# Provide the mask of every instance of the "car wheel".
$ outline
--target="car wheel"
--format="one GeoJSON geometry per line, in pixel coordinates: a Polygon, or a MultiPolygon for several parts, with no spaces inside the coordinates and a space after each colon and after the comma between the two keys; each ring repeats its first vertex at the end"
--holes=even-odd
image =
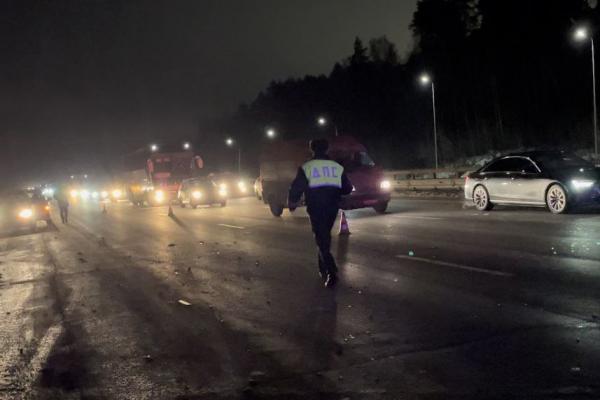
{"type": "Polygon", "coordinates": [[[388,206],[388,202],[381,202],[372,207],[376,212],[380,214],[384,214],[386,211],[388,206]]]}
{"type": "Polygon", "coordinates": [[[484,186],[480,185],[474,189],[473,194],[473,201],[478,211],[487,211],[492,209],[493,205],[489,198],[489,194],[487,190],[484,186]]]}
{"type": "Polygon", "coordinates": [[[561,185],[557,184],[552,184],[548,189],[546,193],[546,204],[551,213],[556,214],[566,213],[568,209],[568,200],[567,195],[565,191],[561,185]]]}
{"type": "Polygon", "coordinates": [[[268,202],[270,210],[273,216],[277,217],[281,216],[283,212],[284,206],[278,202],[273,198],[268,202]]]}

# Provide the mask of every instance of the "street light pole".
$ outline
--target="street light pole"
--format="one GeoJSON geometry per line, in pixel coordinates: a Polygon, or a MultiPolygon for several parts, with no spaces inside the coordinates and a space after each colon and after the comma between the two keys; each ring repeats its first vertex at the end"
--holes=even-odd
{"type": "Polygon", "coordinates": [[[597,115],[596,83],[595,62],[595,49],[593,37],[593,33],[586,27],[581,26],[574,31],[574,36],[575,40],[579,41],[583,41],[589,38],[590,42],[591,50],[592,71],[593,113],[593,120],[594,142],[594,158],[596,164],[600,162],[598,155],[598,138],[597,115]]]}
{"type": "Polygon", "coordinates": [[[432,102],[433,120],[434,142],[434,147],[435,169],[437,173],[438,167],[438,160],[439,162],[438,154],[437,131],[437,118],[436,114],[435,91],[435,86],[433,80],[429,74],[424,73],[420,77],[420,83],[424,86],[431,84],[432,102]]]}
{"type": "Polygon", "coordinates": [[[235,140],[231,138],[227,138],[225,141],[226,145],[229,147],[237,146],[237,152],[238,150],[237,158],[238,170],[238,174],[241,174],[241,147],[239,141],[235,141],[235,140]]]}
{"type": "Polygon", "coordinates": [[[433,120],[434,136],[434,140],[435,162],[435,167],[437,173],[438,165],[438,155],[437,134],[437,125],[436,114],[435,93],[435,88],[433,80],[431,81],[432,99],[433,120]]]}
{"type": "Polygon", "coordinates": [[[594,127],[593,125],[594,133],[594,141],[595,161],[596,165],[599,161],[598,156],[598,141],[597,118],[597,110],[596,89],[596,85],[595,62],[595,53],[593,37],[590,36],[591,48],[592,66],[593,88],[593,119],[594,127]]]}

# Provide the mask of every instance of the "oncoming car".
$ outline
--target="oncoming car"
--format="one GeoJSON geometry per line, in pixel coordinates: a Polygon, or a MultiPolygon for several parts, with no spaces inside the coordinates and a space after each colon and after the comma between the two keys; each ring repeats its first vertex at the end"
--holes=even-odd
{"type": "Polygon", "coordinates": [[[226,172],[224,173],[213,173],[208,176],[221,187],[227,190],[228,196],[230,198],[246,197],[252,195],[253,182],[249,179],[238,174],[235,174],[226,172]]]}
{"type": "Polygon", "coordinates": [[[14,191],[4,192],[0,194],[0,227],[2,231],[23,228],[35,231],[38,221],[50,222],[49,207],[47,202],[33,197],[26,191],[19,191],[14,191]]]}
{"type": "Polygon", "coordinates": [[[492,209],[495,204],[534,206],[547,207],[553,214],[561,214],[579,205],[590,204],[600,204],[600,169],[573,154],[561,151],[532,151],[512,154],[495,159],[477,171],[469,174],[465,178],[465,198],[473,202],[476,208],[481,211],[492,209]]]}
{"type": "Polygon", "coordinates": [[[178,200],[182,208],[188,205],[193,208],[204,205],[220,204],[223,208],[227,202],[227,189],[218,185],[211,178],[191,178],[182,181],[181,186],[178,192],[178,200]]]}

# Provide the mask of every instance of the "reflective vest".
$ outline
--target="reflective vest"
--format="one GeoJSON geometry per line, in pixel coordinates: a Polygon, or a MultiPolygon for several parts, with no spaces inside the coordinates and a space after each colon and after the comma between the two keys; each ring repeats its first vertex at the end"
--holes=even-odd
{"type": "Polygon", "coordinates": [[[331,187],[342,188],[342,176],[344,169],[341,165],[334,161],[330,160],[324,160],[316,159],[306,162],[302,167],[310,188],[327,187],[331,187]]]}

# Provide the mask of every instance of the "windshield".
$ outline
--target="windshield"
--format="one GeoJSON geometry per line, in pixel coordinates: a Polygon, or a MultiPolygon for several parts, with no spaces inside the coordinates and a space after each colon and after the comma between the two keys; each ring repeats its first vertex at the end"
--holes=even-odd
{"type": "Polygon", "coordinates": [[[342,164],[346,170],[351,171],[361,167],[371,167],[375,165],[374,161],[371,158],[367,152],[357,152],[353,154],[351,159],[345,160],[341,160],[339,164],[342,164]]]}
{"type": "Polygon", "coordinates": [[[553,154],[547,154],[541,155],[536,157],[536,162],[538,162],[543,168],[553,170],[576,168],[590,168],[594,166],[587,161],[573,154],[565,153],[555,153],[553,154]]]}

